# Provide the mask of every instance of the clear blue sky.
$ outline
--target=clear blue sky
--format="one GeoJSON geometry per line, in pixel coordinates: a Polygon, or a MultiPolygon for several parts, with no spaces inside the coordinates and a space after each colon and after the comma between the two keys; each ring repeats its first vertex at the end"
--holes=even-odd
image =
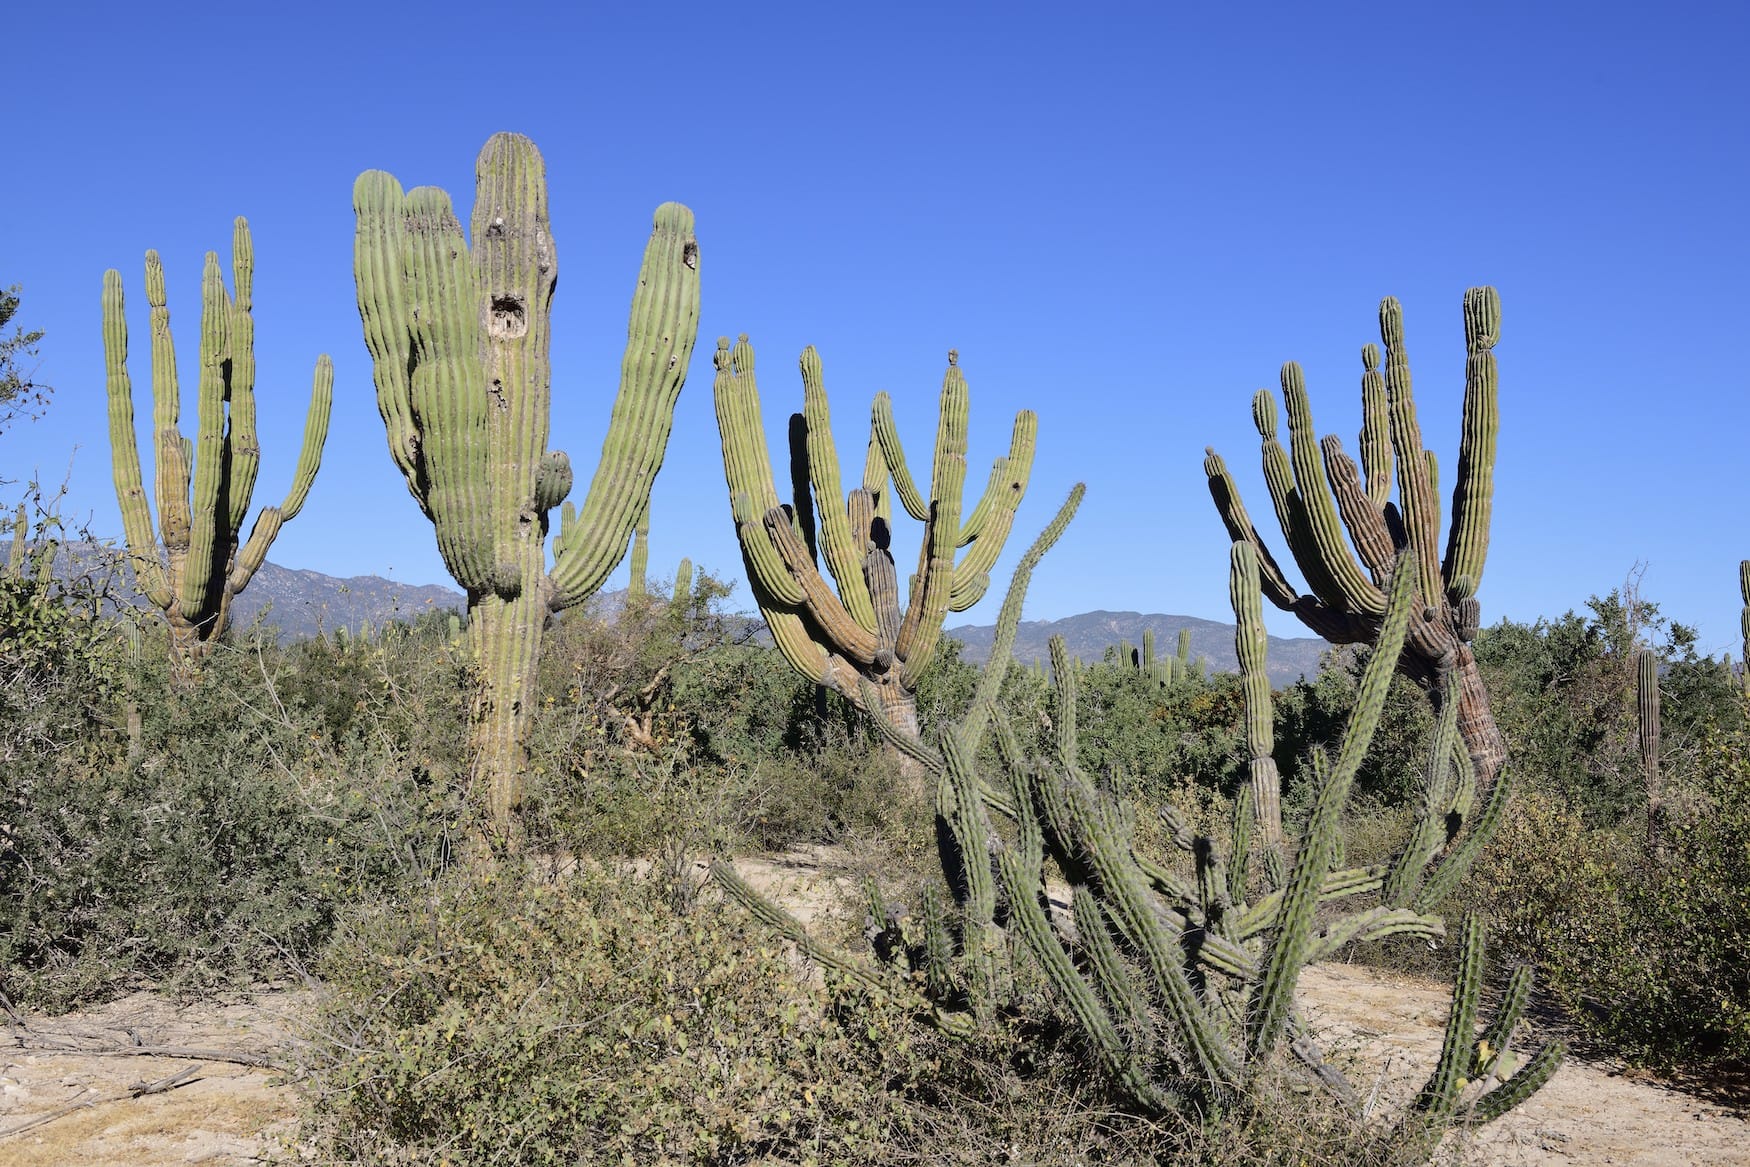
{"type": "Polygon", "coordinates": [[[822,351],[842,451],[860,461],[870,397],[889,389],[914,457],[928,451],[946,349],[957,346],[973,392],[972,482],[1003,449],[1017,408],[1040,413],[1039,463],[1001,577],[1076,479],[1090,486],[1080,519],[1034,579],[1029,619],[1103,608],[1225,616],[1226,545],[1199,468],[1206,443],[1226,454],[1258,519],[1269,514],[1247,402],[1289,357],[1305,365],[1320,429],[1353,440],[1359,424],[1359,346],[1374,338],[1379,297],[1402,299],[1424,433],[1451,475],[1464,367],[1459,300],[1467,285],[1494,283],[1503,299],[1500,460],[1484,619],[1560,614],[1647,564],[1643,590],[1717,651],[1738,649],[1737,561],[1750,553],[1745,490],[1750,154],[1750,9],[1741,4],[826,5],[442,4],[26,4],[7,15],[7,179],[0,195],[0,283],[24,285],[23,324],[46,329],[40,376],[57,387],[48,415],[0,434],[0,478],[59,477],[73,457],[71,509],[119,537],[106,434],[99,300],[102,271],[119,267],[128,287],[140,421],[148,419],[141,258],[161,251],[191,399],[202,252],[227,254],[233,215],[253,226],[263,466],[257,501],[278,501],[291,477],[315,355],[331,352],[337,372],[332,437],[307,510],[281,534],[271,558],[290,567],[446,583],[431,533],[388,459],[350,273],[352,179],[367,167],[450,189],[466,219],[475,153],[494,130],[525,132],[544,150],[563,278],[555,303],[553,440],[589,479],[606,422],[636,267],[655,204],[677,198],[695,209],[702,254],[702,335],[652,509],[652,574],[667,574],[683,554],[726,577],[739,576],[710,397],[712,339],[746,330],[759,350],[768,431],[776,444],[801,395],[794,358],[810,342],[822,351]]]}

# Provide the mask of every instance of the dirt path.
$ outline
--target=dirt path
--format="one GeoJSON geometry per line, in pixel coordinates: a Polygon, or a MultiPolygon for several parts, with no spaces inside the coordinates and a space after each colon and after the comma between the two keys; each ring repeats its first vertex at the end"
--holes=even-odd
{"type": "MultiPolygon", "coordinates": [[[[220,1060],[221,1053],[291,1065],[294,1018],[310,1001],[309,993],[269,992],[242,1003],[203,1002],[182,1008],[142,992],[95,1010],[6,1027],[0,1047],[0,1167],[152,1167],[196,1163],[227,1167],[261,1163],[291,1129],[298,1098],[274,1070],[220,1060]],[[193,1057],[97,1055],[140,1047],[189,1049],[193,1057]],[[192,1069],[186,1080],[154,1093],[132,1095],[135,1089],[192,1069]],[[47,1122],[14,1134],[25,1123],[59,1114],[47,1122]]],[[[1688,1095],[1614,1073],[1609,1067],[1571,1059],[1533,1100],[1454,1149],[1461,1162],[1478,1167],[1633,1165],[1644,1167],[1726,1167],[1750,1163],[1750,1119],[1688,1095]]],[[[1437,1055],[1448,1004],[1448,988],[1359,966],[1327,965],[1306,971],[1299,999],[1328,1053],[1387,1114],[1419,1087],[1437,1055]]],[[[803,853],[737,864],[748,882],[781,899],[813,927],[821,927],[855,882],[822,869],[819,853],[803,853]]]]}
{"type": "Polygon", "coordinates": [[[26,1027],[8,1025],[0,1052],[0,1165],[7,1167],[154,1167],[171,1164],[210,1164],[216,1167],[256,1163],[294,1116],[297,1099],[271,1066],[290,1064],[289,1022],[309,1002],[309,993],[263,992],[246,1002],[200,1002],[184,1007],[141,992],[96,1009],[53,1018],[26,1017],[26,1027]],[[177,1052],[126,1054],[131,1049],[177,1052]],[[248,1066],[227,1058],[270,1063],[248,1066]]]}

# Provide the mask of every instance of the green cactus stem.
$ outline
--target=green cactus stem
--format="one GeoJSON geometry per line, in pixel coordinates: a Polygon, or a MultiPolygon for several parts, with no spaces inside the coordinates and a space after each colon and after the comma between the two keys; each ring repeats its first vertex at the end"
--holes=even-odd
{"type": "Polygon", "coordinates": [[[104,277],[102,308],[113,475],[137,588],[165,617],[176,675],[187,680],[227,628],[233,599],[248,586],[283,524],[296,516],[306,499],[319,466],[329,422],[333,374],[329,356],[318,357],[303,443],[291,487],[282,504],[261,509],[245,542],[240,538],[259,468],[260,448],[256,431],[254,335],[252,314],[253,248],[247,221],[235,219],[232,250],[233,292],[226,292],[216,253],[207,253],[203,278],[196,431],[190,439],[179,428],[180,397],[162,264],[156,251],[146,252],[146,295],[150,313],[156,498],[159,519],[156,532],[141,473],[128,362],[128,332],[121,276],[112,268],[104,277]]]}
{"type": "Polygon", "coordinates": [[[1660,755],[1661,715],[1659,665],[1657,653],[1643,648],[1636,653],[1637,675],[1637,707],[1638,737],[1648,818],[1647,832],[1650,846],[1657,847],[1657,826],[1663,811],[1660,755]]]}
{"type": "Polygon", "coordinates": [[[569,457],[546,448],[549,434],[551,305],[558,265],[548,217],[544,161],[528,138],[502,132],[488,140],[476,163],[476,197],[467,238],[446,193],[434,187],[404,188],[389,173],[367,171],[355,182],[355,271],[359,308],[392,457],[433,528],[444,563],[469,597],[468,633],[476,679],[470,748],[470,786],[488,810],[490,839],[499,846],[515,846],[543,627],[550,615],[593,596],[627,552],[663,457],[697,331],[698,253],[690,210],[674,202],[658,207],[632,300],[625,352],[602,455],[581,508],[564,501],[573,477],[569,457]],[[551,572],[544,561],[551,508],[563,508],[551,572]]]}
{"type": "Polygon", "coordinates": [[[950,353],[939,404],[938,427],[928,495],[920,491],[906,462],[887,394],[876,396],[861,484],[844,493],[819,356],[811,347],[800,358],[805,407],[790,423],[792,503],[780,505],[762,422],[752,346],[744,335],[734,344],[719,340],[714,394],[730,501],[752,591],[781,653],[801,676],[835,690],[866,712],[915,737],[917,681],[933,658],[947,612],[965,610],[981,599],[1028,483],[1036,440],[1036,417],[1028,410],[1016,415],[1008,456],[996,460],[981,500],[963,517],[962,493],[966,470],[968,391],[955,353],[950,353]],[[919,561],[903,611],[890,541],[894,496],[907,513],[925,525],[919,561]]]}
{"type": "Polygon", "coordinates": [[[1462,431],[1445,557],[1438,555],[1439,513],[1437,470],[1422,442],[1412,391],[1401,308],[1395,298],[1382,301],[1379,317],[1383,351],[1372,343],[1363,348],[1361,466],[1357,467],[1334,435],[1317,440],[1302,372],[1293,362],[1283,367],[1281,382],[1289,419],[1291,457],[1277,441],[1275,401],[1263,390],[1254,399],[1253,414],[1263,441],[1264,476],[1291,554],[1308,583],[1310,594],[1297,592],[1258,536],[1224,462],[1211,450],[1205,464],[1210,490],[1231,538],[1254,546],[1263,596],[1333,643],[1376,643],[1383,618],[1382,585],[1399,550],[1409,549],[1420,596],[1397,667],[1426,691],[1436,706],[1450,690],[1459,704],[1458,729],[1482,788],[1493,785],[1507,755],[1470,647],[1480,617],[1475,597],[1486,559],[1498,422],[1495,347],[1500,327],[1499,299],[1492,287],[1467,290],[1462,304],[1467,350],[1462,431]],[[1395,467],[1398,501],[1389,501],[1395,467]],[[1443,678],[1451,670],[1457,686],[1448,690],[1443,678]]]}

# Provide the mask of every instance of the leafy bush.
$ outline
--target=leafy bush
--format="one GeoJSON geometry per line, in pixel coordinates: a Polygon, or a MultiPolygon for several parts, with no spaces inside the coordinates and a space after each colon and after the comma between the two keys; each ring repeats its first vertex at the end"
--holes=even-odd
{"type": "Polygon", "coordinates": [[[189,991],[281,973],[310,961],[325,940],[339,903],[373,895],[444,865],[454,798],[394,744],[360,733],[343,751],[332,748],[319,720],[284,702],[273,680],[281,662],[269,651],[220,650],[192,689],[169,685],[164,655],[145,645],[109,704],[108,716],[125,722],[120,707],[134,701],[137,717],[129,735],[85,729],[81,750],[42,744],[12,758],[5,804],[0,811],[0,959],[15,997],[53,1009],[148,982],[189,991]]]}

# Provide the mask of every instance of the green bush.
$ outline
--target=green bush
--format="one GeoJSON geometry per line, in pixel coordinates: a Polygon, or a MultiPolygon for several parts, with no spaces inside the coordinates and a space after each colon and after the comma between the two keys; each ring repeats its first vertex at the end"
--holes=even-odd
{"type": "Polygon", "coordinates": [[[284,661],[268,646],[220,649],[192,689],[169,685],[164,657],[149,638],[111,695],[81,731],[80,749],[34,741],[10,760],[0,836],[0,960],[13,998],[54,1009],[148,983],[183,992],[286,974],[311,961],[326,939],[339,903],[375,895],[444,866],[456,798],[397,743],[361,731],[333,749],[321,720],[284,699],[274,681],[284,661]]]}
{"type": "Polygon", "coordinates": [[[419,903],[397,902],[362,915],[322,962],[328,991],[320,1010],[313,1133],[325,1161],[384,1163],[626,1163],[873,1162],[915,1134],[904,1101],[935,1070],[926,1044],[891,1002],[808,988],[776,943],[755,947],[742,940],[742,923],[712,903],[677,908],[674,885],[621,873],[587,870],[551,883],[504,872],[476,887],[446,886],[419,903]],[[835,1023],[847,1010],[857,1017],[852,1027],[835,1023]]]}

